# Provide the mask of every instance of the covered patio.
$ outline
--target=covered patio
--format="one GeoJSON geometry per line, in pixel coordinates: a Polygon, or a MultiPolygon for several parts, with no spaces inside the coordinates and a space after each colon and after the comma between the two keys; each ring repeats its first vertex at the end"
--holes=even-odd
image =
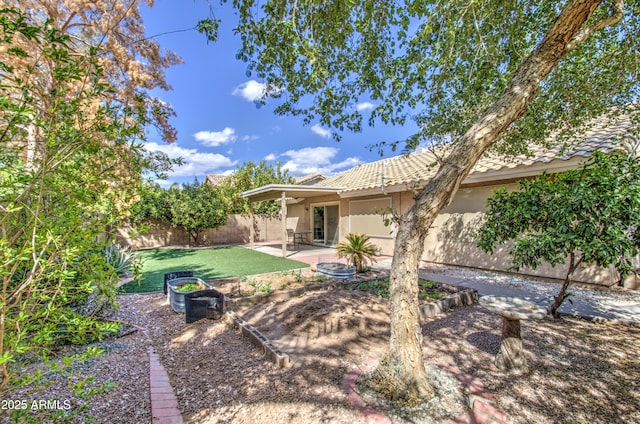
{"type": "MultiPolygon", "coordinates": [[[[317,255],[317,253],[304,254],[305,251],[322,250],[328,250],[327,243],[317,240],[314,224],[314,208],[308,207],[313,202],[324,202],[339,203],[338,193],[343,189],[336,187],[322,187],[288,184],[271,184],[241,193],[241,197],[249,199],[251,222],[254,223],[254,211],[253,204],[256,202],[273,200],[279,202],[281,206],[280,214],[282,219],[280,255],[291,259],[298,259],[291,256],[296,255],[301,258],[317,255]],[[288,208],[293,207],[304,208],[302,214],[297,214],[295,218],[303,218],[300,222],[288,223],[288,208]],[[287,246],[293,246],[295,250],[289,251],[287,246]]],[[[254,225],[250,225],[250,242],[248,246],[252,249],[256,249],[254,225]]]]}
{"type": "MultiPolygon", "coordinates": [[[[311,264],[322,262],[345,262],[344,258],[342,259],[338,258],[335,248],[330,247],[316,246],[309,244],[302,244],[294,248],[295,250],[287,249],[285,258],[311,264]]],[[[247,248],[274,256],[282,256],[281,244],[272,242],[261,242],[259,243],[254,243],[253,247],[246,245],[247,248]]]]}

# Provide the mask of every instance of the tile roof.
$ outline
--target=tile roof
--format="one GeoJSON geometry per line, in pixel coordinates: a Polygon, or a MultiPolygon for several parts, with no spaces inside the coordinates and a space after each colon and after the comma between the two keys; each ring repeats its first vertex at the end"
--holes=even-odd
{"type": "Polygon", "coordinates": [[[207,174],[205,179],[205,183],[215,186],[220,186],[224,180],[228,178],[228,176],[219,174],[207,174]]]}
{"type": "Polygon", "coordinates": [[[430,165],[435,162],[435,156],[430,152],[416,152],[368,163],[360,164],[355,167],[326,179],[315,185],[329,187],[343,187],[345,191],[363,190],[382,186],[383,178],[386,186],[394,185],[406,185],[425,181],[432,176],[436,168],[430,165]]]}
{"type": "Polygon", "coordinates": [[[326,179],[327,178],[323,175],[319,173],[314,173],[316,174],[312,174],[296,178],[295,183],[301,185],[313,185],[317,183],[326,179]]]}
{"type": "MultiPolygon", "coordinates": [[[[523,169],[532,165],[548,163],[555,160],[566,161],[575,157],[588,157],[596,150],[607,152],[621,148],[630,149],[629,142],[634,141],[632,137],[624,138],[631,130],[636,128],[628,117],[625,116],[615,121],[599,120],[581,136],[565,143],[559,143],[549,148],[535,145],[530,146],[531,156],[520,155],[515,157],[509,157],[493,154],[485,154],[478,162],[471,172],[470,177],[492,172],[507,172],[512,169],[523,169]]],[[[359,165],[315,184],[319,187],[342,187],[344,192],[381,188],[384,177],[384,187],[422,185],[435,174],[437,167],[436,157],[432,152],[424,150],[359,165]]]]}

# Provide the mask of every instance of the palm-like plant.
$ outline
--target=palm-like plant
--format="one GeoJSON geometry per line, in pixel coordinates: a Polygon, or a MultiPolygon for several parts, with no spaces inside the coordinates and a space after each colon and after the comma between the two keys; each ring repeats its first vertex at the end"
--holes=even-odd
{"type": "Polygon", "coordinates": [[[139,262],[134,253],[129,247],[122,247],[118,244],[110,243],[105,249],[105,255],[107,263],[111,265],[118,276],[123,277],[129,276],[135,272],[139,264],[139,262]]]}
{"type": "Polygon", "coordinates": [[[346,241],[343,241],[338,244],[336,250],[337,255],[341,258],[346,257],[348,262],[355,267],[357,272],[363,272],[367,261],[376,262],[375,257],[379,250],[379,247],[370,242],[370,238],[364,234],[354,233],[350,233],[346,235],[346,241]]]}

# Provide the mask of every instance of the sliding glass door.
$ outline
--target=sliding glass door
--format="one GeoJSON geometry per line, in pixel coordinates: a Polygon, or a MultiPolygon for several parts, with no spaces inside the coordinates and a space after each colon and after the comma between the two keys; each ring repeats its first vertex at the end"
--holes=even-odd
{"type": "Polygon", "coordinates": [[[322,206],[313,206],[313,215],[312,219],[313,225],[313,243],[328,246],[333,246],[337,245],[339,238],[339,205],[322,205],[322,206]]]}

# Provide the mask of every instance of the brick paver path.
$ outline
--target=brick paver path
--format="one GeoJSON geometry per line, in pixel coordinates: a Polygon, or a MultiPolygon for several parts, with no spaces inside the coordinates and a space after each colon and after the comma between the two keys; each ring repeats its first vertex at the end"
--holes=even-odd
{"type": "Polygon", "coordinates": [[[168,374],[160,362],[157,355],[152,348],[149,348],[150,368],[150,391],[152,419],[152,424],[183,424],[182,416],[178,408],[177,400],[170,384],[168,374]]]}

